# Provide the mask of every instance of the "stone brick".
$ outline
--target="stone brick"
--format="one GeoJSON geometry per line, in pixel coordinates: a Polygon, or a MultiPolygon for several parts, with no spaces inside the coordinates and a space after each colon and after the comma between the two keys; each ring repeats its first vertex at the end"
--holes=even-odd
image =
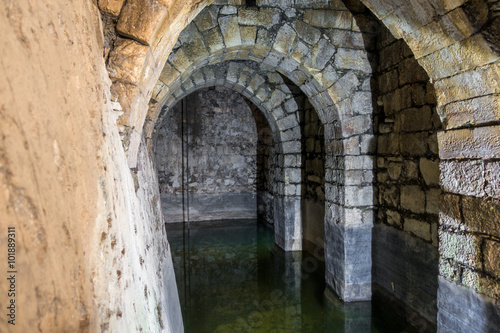
{"type": "Polygon", "coordinates": [[[464,220],[463,223],[469,231],[492,235],[496,237],[500,237],[500,200],[496,199],[488,198],[487,199],[470,197],[463,197],[462,202],[462,208],[464,220]]]}
{"type": "Polygon", "coordinates": [[[191,66],[192,62],[185,54],[183,49],[181,48],[176,51],[176,52],[171,54],[169,58],[169,62],[181,73],[185,71],[191,66]]]}
{"type": "Polygon", "coordinates": [[[312,45],[316,44],[319,40],[321,36],[321,32],[317,29],[306,23],[302,21],[298,20],[294,24],[295,29],[301,40],[306,43],[310,45],[312,45]]]}
{"type": "Polygon", "coordinates": [[[257,35],[257,28],[252,26],[244,26],[240,27],[240,33],[243,46],[244,45],[251,45],[255,44],[257,35]]]}
{"type": "Polygon", "coordinates": [[[378,142],[377,147],[379,155],[380,154],[395,154],[399,153],[399,135],[395,133],[391,133],[388,135],[382,135],[378,136],[378,142]]]}
{"type": "Polygon", "coordinates": [[[484,247],[485,269],[487,272],[498,278],[500,277],[500,246],[499,242],[492,240],[486,240],[484,247]]]}
{"type": "Polygon", "coordinates": [[[462,219],[460,209],[460,196],[446,193],[442,193],[440,197],[439,205],[440,209],[439,216],[440,214],[440,221],[441,225],[445,226],[450,226],[459,227],[462,223],[462,219]]]}
{"type": "Polygon", "coordinates": [[[485,158],[483,159],[494,158],[500,156],[500,126],[490,126],[471,129],[462,129],[443,132],[438,132],[438,139],[440,150],[440,159],[475,158],[485,158]]]}
{"type": "Polygon", "coordinates": [[[395,180],[399,179],[400,176],[402,171],[402,163],[400,162],[388,162],[387,165],[387,171],[390,178],[390,179],[395,180]]]}
{"type": "Polygon", "coordinates": [[[368,156],[365,155],[361,156],[345,156],[344,160],[345,166],[345,170],[368,170],[373,169],[374,162],[372,156],[368,156]]]}
{"type": "Polygon", "coordinates": [[[109,56],[109,62],[108,69],[112,80],[118,80],[131,83],[138,83],[141,79],[144,63],[150,48],[131,39],[118,38],[115,42],[115,47],[109,56]]]}
{"type": "Polygon", "coordinates": [[[99,0],[99,9],[104,12],[114,16],[118,16],[119,15],[125,0],[99,0]]]}
{"type": "Polygon", "coordinates": [[[207,47],[210,53],[214,53],[223,49],[224,49],[224,41],[223,37],[218,28],[214,28],[209,31],[206,35],[205,39],[207,47]]]}
{"type": "Polygon", "coordinates": [[[117,31],[121,34],[132,38],[143,44],[150,45],[154,33],[160,23],[165,17],[167,13],[167,7],[161,1],[153,0],[139,0],[135,1],[127,1],[122,8],[116,27],[117,31]]]}
{"type": "Polygon", "coordinates": [[[386,213],[387,219],[387,223],[391,225],[396,226],[401,228],[402,227],[401,216],[397,211],[387,210],[386,213]]]}
{"type": "Polygon", "coordinates": [[[475,267],[481,269],[481,239],[475,236],[467,234],[464,235],[440,231],[440,238],[439,251],[441,256],[445,258],[452,259],[458,262],[466,265],[470,267],[475,267]]]}
{"type": "Polygon", "coordinates": [[[427,185],[438,185],[439,183],[439,161],[437,160],[434,161],[426,158],[421,158],[419,163],[420,171],[427,185]]]}
{"type": "Polygon", "coordinates": [[[328,37],[329,35],[331,41],[336,47],[343,48],[357,49],[364,50],[365,46],[363,38],[362,33],[353,31],[336,29],[333,29],[328,32],[328,37]]]}
{"type": "Polygon", "coordinates": [[[364,187],[362,186],[345,186],[345,202],[346,206],[373,206],[373,187],[369,186],[364,187]]]}
{"type": "Polygon", "coordinates": [[[379,188],[380,200],[379,200],[381,204],[396,208],[399,208],[400,202],[400,196],[398,187],[394,186],[389,186],[391,187],[381,187],[379,188]]]}
{"type": "Polygon", "coordinates": [[[283,53],[287,54],[291,49],[293,45],[296,38],[296,33],[290,25],[286,24],[279,29],[275,41],[272,48],[281,53],[283,53]]]}
{"type": "Polygon", "coordinates": [[[243,25],[262,26],[269,26],[275,24],[277,24],[280,16],[280,11],[276,9],[268,8],[262,8],[258,10],[251,8],[239,8],[238,13],[238,18],[239,24],[243,25]]]}
{"type": "Polygon", "coordinates": [[[241,40],[240,31],[238,23],[238,20],[236,16],[226,16],[218,18],[219,25],[224,39],[224,43],[227,49],[228,48],[236,47],[241,45],[241,40]]]}
{"type": "Polygon", "coordinates": [[[426,192],[426,213],[431,214],[438,214],[439,212],[439,205],[441,190],[439,189],[427,189],[426,192]]]}
{"type": "Polygon", "coordinates": [[[308,61],[307,61],[306,65],[311,67],[315,69],[321,70],[325,68],[326,64],[331,60],[333,55],[335,54],[336,50],[335,46],[325,39],[321,39],[317,44],[312,47],[310,52],[308,61]]]}
{"type": "Polygon", "coordinates": [[[482,161],[441,161],[440,166],[440,182],[442,187],[445,191],[453,193],[480,197],[484,196],[484,188],[485,180],[483,175],[484,171],[484,167],[482,161]]]}
{"type": "Polygon", "coordinates": [[[396,128],[401,131],[408,132],[429,130],[433,130],[432,116],[432,110],[429,106],[425,106],[420,108],[413,108],[407,109],[403,111],[397,116],[396,121],[397,119],[396,128]]]}
{"type": "Polygon", "coordinates": [[[490,162],[486,164],[485,171],[486,189],[485,187],[486,194],[493,197],[500,198],[500,162],[490,162]]]}
{"type": "Polygon", "coordinates": [[[425,192],[418,186],[411,185],[413,186],[402,186],[401,191],[401,207],[414,213],[425,213],[426,202],[425,199],[425,192]]]}
{"type": "Polygon", "coordinates": [[[300,63],[302,62],[302,59],[308,55],[310,51],[309,47],[305,44],[303,42],[299,41],[291,53],[291,58],[300,63]]]}
{"type": "Polygon", "coordinates": [[[369,133],[372,129],[371,115],[360,115],[349,118],[345,119],[342,124],[342,128],[344,136],[351,136],[357,134],[369,133]]]}
{"type": "Polygon", "coordinates": [[[328,93],[333,101],[337,102],[351,95],[354,89],[358,87],[359,83],[360,83],[358,78],[353,72],[349,72],[336,81],[336,82],[329,90],[328,88],[328,93]]]}
{"type": "Polygon", "coordinates": [[[425,155],[427,151],[428,143],[427,145],[429,134],[426,132],[417,132],[419,133],[402,134],[400,137],[400,150],[402,154],[407,155],[425,155]]]}
{"type": "Polygon", "coordinates": [[[404,224],[404,230],[414,235],[427,241],[431,241],[431,236],[430,225],[426,222],[414,219],[406,218],[405,217],[404,224]]]}
{"type": "Polygon", "coordinates": [[[198,14],[194,20],[195,23],[198,28],[201,32],[211,29],[217,26],[218,22],[217,23],[218,8],[214,6],[209,6],[203,10],[198,14]]]}
{"type": "Polygon", "coordinates": [[[220,10],[220,14],[223,15],[230,15],[237,14],[237,7],[230,5],[224,5],[220,10]]]}
{"type": "Polygon", "coordinates": [[[458,102],[450,103],[444,107],[444,111],[447,121],[447,129],[451,129],[468,125],[481,124],[500,120],[500,95],[489,95],[458,102]]]}
{"type": "Polygon", "coordinates": [[[304,17],[303,21],[313,26],[325,28],[332,28],[348,30],[352,29],[352,15],[347,11],[341,11],[319,10],[310,9],[305,11],[304,17]]]}
{"type": "Polygon", "coordinates": [[[335,64],[337,68],[342,69],[350,69],[363,71],[367,73],[371,73],[371,66],[367,58],[367,54],[365,50],[359,50],[351,49],[339,48],[335,56],[335,64]]]}
{"type": "Polygon", "coordinates": [[[499,74],[500,64],[491,64],[491,65],[472,71],[461,73],[454,76],[437,81],[434,85],[436,92],[437,99],[439,104],[443,105],[460,100],[464,100],[496,93],[496,82],[500,81],[499,74]]]}

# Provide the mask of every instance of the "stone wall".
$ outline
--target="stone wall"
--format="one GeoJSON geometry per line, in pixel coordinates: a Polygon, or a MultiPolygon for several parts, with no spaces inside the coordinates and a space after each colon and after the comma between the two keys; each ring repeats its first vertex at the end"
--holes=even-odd
{"type": "Polygon", "coordinates": [[[436,101],[434,89],[426,73],[415,59],[411,51],[403,40],[394,38],[388,30],[382,27],[377,39],[378,69],[374,75],[377,92],[376,123],[377,143],[376,184],[378,191],[378,209],[373,241],[374,245],[374,281],[379,292],[399,300],[402,304],[398,311],[420,329],[432,331],[436,324],[438,222],[440,188],[439,183],[439,161],[437,139],[437,133],[441,128],[441,123],[436,111],[436,101]]]}
{"type": "MultiPolygon", "coordinates": [[[[110,82],[103,58],[103,39],[99,11],[94,1],[6,1],[0,6],[1,60],[0,72],[3,78],[0,88],[0,183],[2,187],[0,194],[0,244],[7,245],[7,226],[16,227],[16,326],[8,325],[4,314],[0,327],[1,332],[84,332],[167,331],[181,331],[182,327],[173,271],[156,189],[156,177],[146,153],[142,150],[137,174],[130,172],[116,125],[119,105],[111,101],[110,82]]],[[[2,308],[6,303],[8,285],[1,282],[2,308]]]]}
{"type": "MultiPolygon", "coordinates": [[[[189,179],[190,207],[190,219],[194,221],[203,220],[237,218],[255,218],[257,211],[256,195],[257,191],[257,178],[265,179],[264,171],[261,166],[266,164],[265,155],[259,157],[261,175],[258,176],[257,156],[259,132],[254,114],[247,103],[240,94],[222,87],[202,89],[184,98],[187,115],[182,115],[181,102],[170,110],[159,128],[155,149],[155,154],[164,211],[167,222],[178,222],[188,219],[182,214],[184,197],[184,211],[187,212],[186,187],[189,179]],[[190,133],[188,137],[189,146],[186,141],[186,132],[190,133]],[[189,124],[184,120],[189,116],[189,124]]],[[[259,118],[259,125],[264,125],[263,119],[259,118]]],[[[262,186],[261,190],[265,190],[266,186],[262,186]]],[[[260,150],[266,150],[264,146],[260,150]]]]}

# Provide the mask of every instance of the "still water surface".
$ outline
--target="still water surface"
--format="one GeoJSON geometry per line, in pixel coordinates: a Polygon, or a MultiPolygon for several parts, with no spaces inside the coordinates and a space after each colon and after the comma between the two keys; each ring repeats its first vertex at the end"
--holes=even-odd
{"type": "Polygon", "coordinates": [[[192,223],[189,233],[185,225],[179,224],[168,225],[168,237],[172,250],[174,266],[186,333],[280,332],[343,332],[404,332],[411,333],[416,332],[410,326],[388,313],[384,313],[370,302],[342,303],[336,295],[325,288],[324,275],[324,264],[318,251],[315,257],[305,252],[286,253],[274,245],[273,231],[254,220],[197,223],[192,223]]]}

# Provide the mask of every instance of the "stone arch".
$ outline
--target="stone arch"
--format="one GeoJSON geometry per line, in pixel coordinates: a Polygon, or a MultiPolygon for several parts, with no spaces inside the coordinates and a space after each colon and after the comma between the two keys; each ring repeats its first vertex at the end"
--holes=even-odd
{"type": "Polygon", "coordinates": [[[169,102],[165,103],[162,114],[156,114],[156,121],[148,120],[149,129],[146,133],[147,137],[154,141],[154,129],[161,124],[168,110],[184,97],[200,89],[213,86],[222,86],[240,93],[256,106],[263,114],[271,128],[278,162],[275,181],[277,185],[273,192],[275,229],[276,243],[286,250],[300,250],[302,237],[301,230],[300,202],[301,180],[301,154],[299,120],[296,114],[298,110],[290,91],[279,74],[273,71],[267,72],[259,69],[257,64],[251,63],[226,62],[221,64],[209,65],[192,72],[190,76],[186,77],[177,90],[171,93],[172,98],[165,97],[169,102]],[[265,103],[265,97],[273,94],[278,91],[282,99],[278,99],[272,103],[265,103]],[[201,80],[202,76],[213,75],[207,80],[201,80]],[[291,159],[294,163],[287,163],[291,159]],[[247,80],[241,80],[244,76],[247,80]]]}
{"type": "Polygon", "coordinates": [[[371,261],[364,260],[370,253],[371,228],[373,221],[373,186],[368,182],[344,184],[345,172],[360,171],[373,174],[372,146],[369,142],[373,140],[371,107],[370,77],[371,69],[360,32],[356,25],[353,17],[345,7],[334,9],[306,9],[298,16],[288,17],[280,8],[261,8],[257,10],[244,7],[232,6],[223,7],[214,5],[205,9],[181,34],[172,54],[166,64],[153,93],[148,118],[154,122],[159,106],[175,98],[175,91],[190,89],[184,85],[184,79],[203,66],[231,60],[258,61],[264,66],[276,70],[298,85],[311,102],[325,127],[327,177],[326,194],[328,205],[326,212],[327,228],[325,238],[332,239],[333,245],[325,251],[329,262],[342,262],[328,270],[327,280],[345,300],[368,299],[371,294],[371,261]],[[365,281],[346,284],[348,274],[345,268],[348,264],[362,268],[365,281]],[[358,238],[363,234],[363,244],[354,244],[349,238],[358,238]],[[345,250],[354,254],[346,258],[341,255],[345,250]],[[346,33],[350,38],[332,38],[346,33]],[[356,246],[357,252],[346,249],[356,246]]]}

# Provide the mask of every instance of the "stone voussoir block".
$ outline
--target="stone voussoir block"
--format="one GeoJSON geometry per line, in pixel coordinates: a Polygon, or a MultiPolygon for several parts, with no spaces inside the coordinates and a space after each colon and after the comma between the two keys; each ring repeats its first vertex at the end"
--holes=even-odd
{"type": "Polygon", "coordinates": [[[163,1],[151,0],[136,0],[134,1],[127,1],[122,8],[116,27],[118,33],[131,38],[145,45],[150,45],[155,32],[158,26],[163,20],[167,14],[168,10],[163,1]]]}

